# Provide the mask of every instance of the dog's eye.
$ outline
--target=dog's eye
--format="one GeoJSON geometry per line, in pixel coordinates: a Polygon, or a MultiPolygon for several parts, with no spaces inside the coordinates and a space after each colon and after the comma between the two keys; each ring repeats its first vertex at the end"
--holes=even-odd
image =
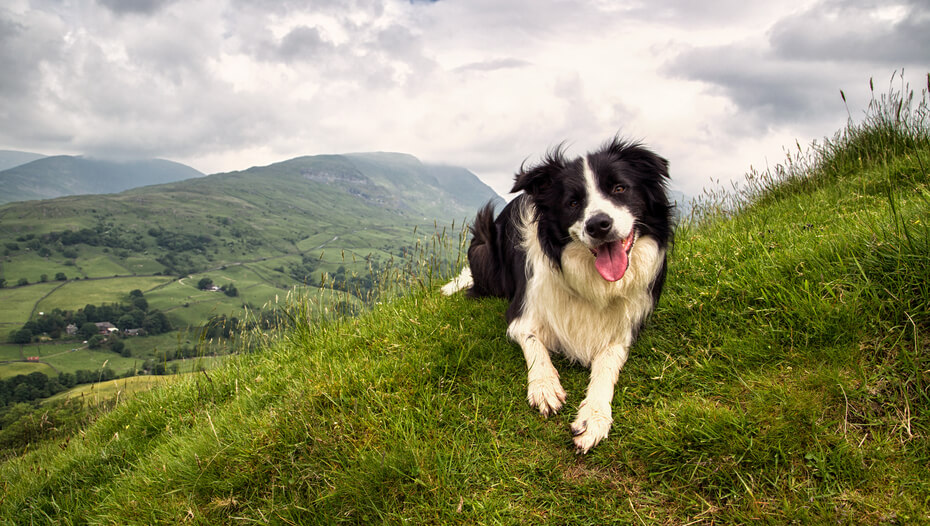
{"type": "Polygon", "coordinates": [[[612,194],[618,194],[623,193],[626,189],[624,185],[620,184],[617,184],[613,186],[612,190],[612,194]]]}
{"type": "Polygon", "coordinates": [[[578,207],[581,203],[577,200],[575,199],[571,199],[567,204],[568,207],[573,209],[578,207]]]}

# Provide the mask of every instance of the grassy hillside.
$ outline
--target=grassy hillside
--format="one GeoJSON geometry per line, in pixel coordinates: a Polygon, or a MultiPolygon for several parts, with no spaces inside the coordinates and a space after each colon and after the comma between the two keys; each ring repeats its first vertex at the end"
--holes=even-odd
{"type": "Polygon", "coordinates": [[[930,523],[930,359],[926,351],[930,326],[930,224],[930,154],[926,98],[913,110],[896,110],[900,94],[877,100],[868,118],[768,173],[754,174],[739,195],[704,203],[701,222],[683,225],[678,231],[667,291],[620,377],[613,402],[614,424],[609,438],[586,456],[575,455],[568,429],[587,382],[587,370],[556,360],[569,399],[562,413],[545,420],[525,403],[525,367],[520,351],[505,338],[504,301],[440,297],[437,276],[358,319],[310,323],[309,301],[291,298],[287,326],[276,332],[249,335],[262,351],[231,358],[225,367],[188,377],[125,400],[74,438],[44,444],[0,467],[0,517],[13,524],[271,523],[275,524],[392,523],[670,524],[731,523],[930,523]]]}

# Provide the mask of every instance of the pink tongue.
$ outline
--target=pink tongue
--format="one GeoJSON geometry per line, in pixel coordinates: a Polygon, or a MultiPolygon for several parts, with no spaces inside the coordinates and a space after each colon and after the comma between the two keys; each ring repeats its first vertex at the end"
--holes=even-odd
{"type": "Polygon", "coordinates": [[[611,243],[606,243],[595,249],[596,253],[595,267],[601,276],[607,281],[614,282],[622,278],[628,266],[628,258],[622,239],[611,243]]]}

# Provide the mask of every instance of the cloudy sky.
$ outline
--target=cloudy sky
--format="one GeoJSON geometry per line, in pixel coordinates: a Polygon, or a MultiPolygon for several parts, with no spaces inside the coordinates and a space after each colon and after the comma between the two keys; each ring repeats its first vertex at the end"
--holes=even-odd
{"type": "Polygon", "coordinates": [[[0,149],[124,158],[159,157],[183,162],[207,173],[236,170],[309,154],[380,150],[407,152],[428,161],[467,166],[503,195],[508,191],[515,168],[562,141],[576,154],[591,150],[616,133],[641,140],[670,160],[677,187],[694,195],[711,182],[739,180],[747,170],[781,162],[784,148],[834,134],[851,116],[860,118],[869,98],[869,77],[874,77],[877,91],[885,91],[897,69],[919,94],[930,70],[930,3],[926,0],[721,0],[710,2],[659,0],[4,0],[0,15],[0,149]],[[841,88],[849,100],[849,114],[839,95],[841,88]]]}

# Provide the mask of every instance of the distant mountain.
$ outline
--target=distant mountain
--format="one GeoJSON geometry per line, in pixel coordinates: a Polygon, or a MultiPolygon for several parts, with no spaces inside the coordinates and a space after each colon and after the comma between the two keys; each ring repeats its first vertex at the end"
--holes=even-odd
{"type": "Polygon", "coordinates": [[[44,155],[30,152],[15,151],[7,150],[0,150],[0,171],[6,170],[13,167],[28,163],[35,160],[45,157],[44,155]]]}
{"type": "MultiPolygon", "coordinates": [[[[111,261],[99,275],[111,275],[142,268],[151,273],[180,275],[262,258],[281,261],[286,265],[301,263],[304,257],[319,257],[320,249],[352,251],[363,256],[374,250],[383,261],[413,246],[415,226],[461,224],[488,201],[504,202],[496,193],[465,168],[424,164],[411,155],[379,152],[299,157],[270,165],[136,188],[113,194],[72,196],[0,205],[0,242],[19,243],[20,252],[9,253],[3,276],[11,284],[25,277],[31,284],[42,272],[50,276],[62,270],[70,277],[79,269],[87,278],[96,275],[81,260],[85,257],[111,261]],[[30,260],[46,240],[59,253],[68,243],[87,244],[86,248],[77,247],[78,258],[52,252],[41,272],[30,260]],[[66,232],[81,232],[76,238],[66,232]]],[[[69,166],[86,166],[72,158],[47,158],[16,169],[18,175],[44,161],[69,166]]],[[[100,191],[113,190],[104,181],[96,185],[100,191]]],[[[295,284],[281,277],[276,284],[295,284]]]]}
{"type": "MultiPolygon", "coordinates": [[[[353,213],[360,217],[395,216],[395,221],[418,223],[424,220],[460,220],[471,215],[488,200],[502,200],[492,189],[479,180],[475,174],[463,168],[425,164],[412,155],[386,152],[374,152],[300,157],[262,167],[254,167],[243,171],[215,174],[197,180],[187,181],[160,188],[182,189],[202,195],[222,192],[227,196],[234,196],[263,208],[275,209],[287,204],[325,222],[353,221],[353,213]],[[260,196],[273,199],[259,200],[257,188],[261,188],[260,196]]],[[[147,193],[140,189],[131,193],[147,193]]]]}
{"type": "Polygon", "coordinates": [[[180,163],[158,159],[131,161],[113,161],[65,155],[44,157],[0,171],[0,203],[53,198],[71,195],[116,193],[136,187],[173,182],[203,176],[201,172],[180,163]]]}

